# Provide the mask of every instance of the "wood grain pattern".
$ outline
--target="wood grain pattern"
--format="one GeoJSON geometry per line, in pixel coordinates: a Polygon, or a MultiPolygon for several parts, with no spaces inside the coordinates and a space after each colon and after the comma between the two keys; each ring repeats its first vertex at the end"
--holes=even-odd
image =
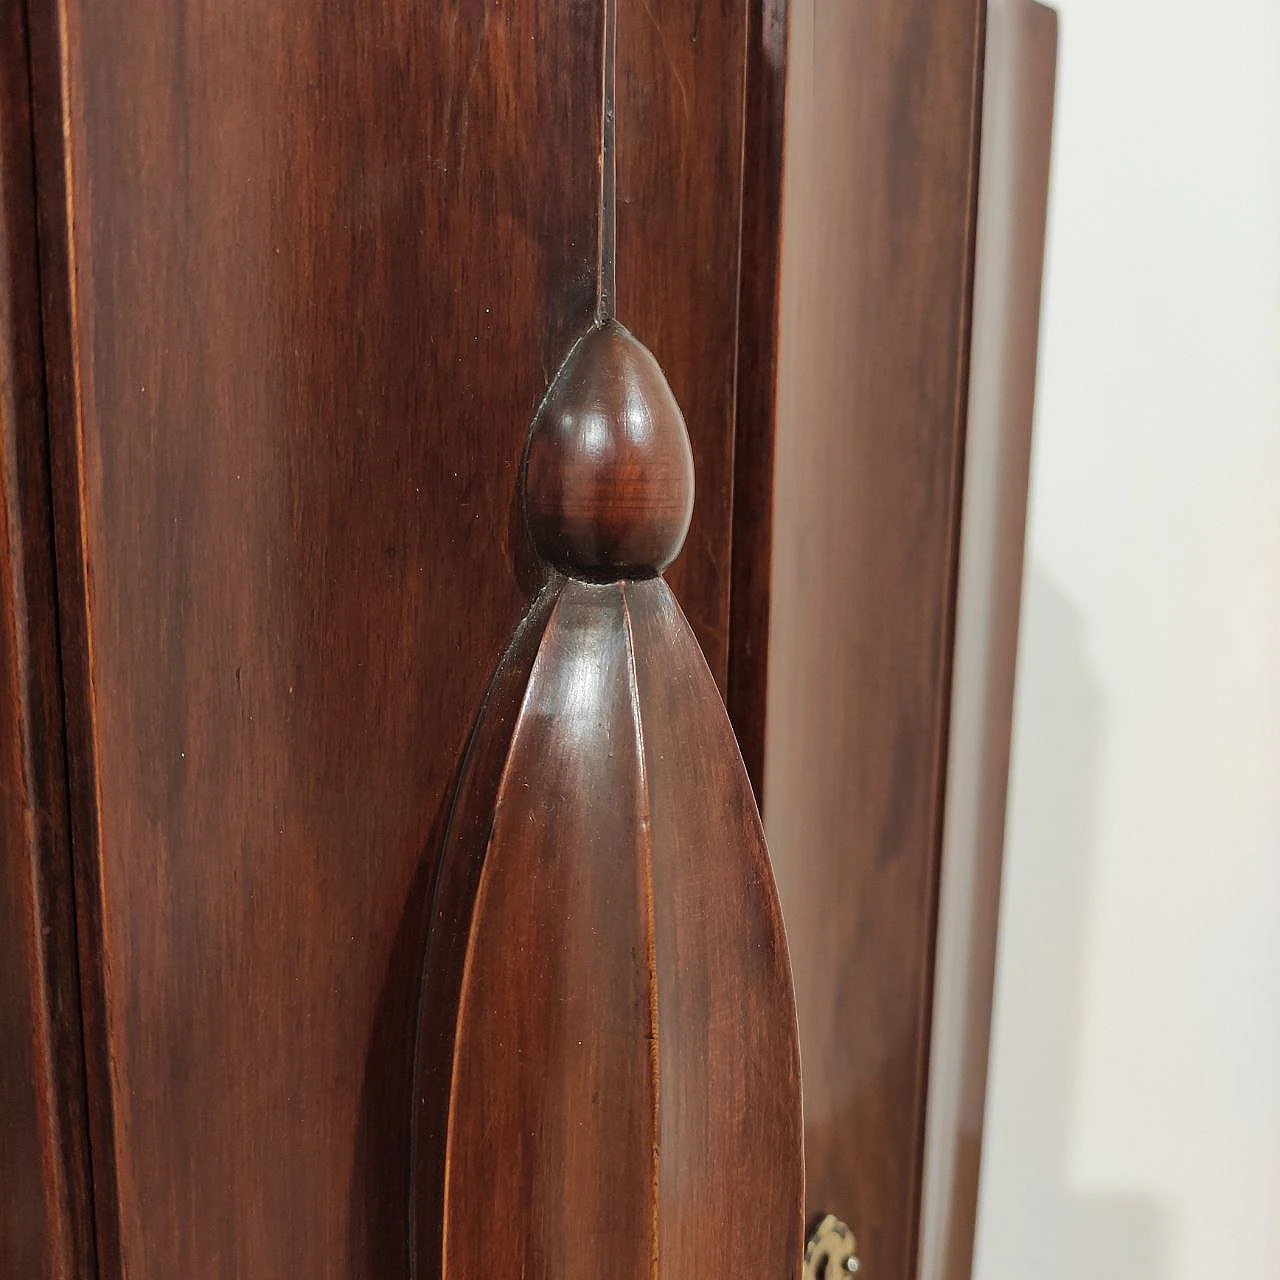
{"type": "Polygon", "coordinates": [[[922,1280],[968,1280],[972,1269],[996,953],[997,924],[1010,752],[1048,190],[1057,43],[1057,14],[1032,0],[991,0],[988,11],[972,345],[952,694],[923,1172],[919,1274],[922,1280]]]}
{"type": "Polygon", "coordinates": [[[688,532],[694,501],[693,461],[683,416],[653,355],[615,320],[608,320],[577,343],[551,388],[532,429],[522,475],[526,511],[533,540],[549,563],[566,573],[598,580],[653,576],[666,568],[679,552],[688,532]]]}
{"type": "Polygon", "coordinates": [[[747,60],[744,119],[740,285],[738,308],[739,353],[735,413],[734,495],[732,532],[731,629],[725,698],[757,800],[762,796],[773,529],[775,430],[779,368],[782,191],[783,183],[787,49],[787,0],[757,0],[748,5],[747,60]]]}
{"type": "MultiPolygon", "coordinates": [[[[461,857],[482,859],[475,899],[459,922],[467,935],[454,1055],[430,1060],[431,1075],[451,1094],[446,1141],[442,1236],[422,1241],[415,1276],[463,1277],[507,1270],[534,1278],[596,1275],[607,1257],[610,1273],[642,1280],[649,1272],[655,1215],[650,1003],[640,762],[630,689],[625,617],[619,589],[569,586],[560,593],[536,657],[501,772],[485,846],[461,857]]],[[[458,927],[437,917],[432,929],[458,927]]],[[[447,865],[459,855],[446,847],[447,865]]]]}
{"type": "Polygon", "coordinates": [[[596,584],[558,578],[500,669],[468,761],[432,919],[419,1057],[415,1276],[471,1276],[509,1269],[532,1278],[622,1276],[695,1275],[720,1267],[794,1275],[802,1248],[802,1162],[798,1055],[786,947],[758,815],[722,703],[697,642],[662,580],[596,584]],[[510,712],[521,673],[527,680],[517,715],[510,712]]]}
{"type": "Polygon", "coordinates": [[[74,922],[50,503],[50,490],[36,258],[36,220],[26,36],[22,6],[10,5],[0,13],[0,1275],[28,1280],[87,1280],[95,1274],[74,922]]]}
{"type": "MultiPolygon", "coordinates": [[[[76,843],[87,905],[102,914],[103,1045],[91,1080],[100,1113],[115,1110],[94,1141],[99,1197],[104,1275],[397,1275],[406,1267],[409,1076],[423,900],[458,759],[491,666],[524,608],[513,485],[529,415],[565,342],[589,316],[595,200],[596,22],[551,10],[515,29],[477,6],[273,7],[153,3],[66,9],[72,237],[47,236],[55,280],[60,246],[77,290],[66,324],[54,423],[62,578],[85,589],[68,600],[71,717],[81,736],[76,843]]],[[[58,32],[45,29],[45,112],[56,107],[46,61],[58,32]]],[[[52,168],[62,139],[48,129],[43,158],[52,168]]]]}
{"type": "Polygon", "coordinates": [[[834,1212],[855,1229],[865,1274],[883,1280],[914,1278],[936,894],[945,758],[970,305],[982,5],[976,0],[869,0],[852,6],[793,0],[789,40],[779,368],[763,770],[763,809],[793,951],[804,1070],[808,1210],[834,1212]]]}
{"type": "MultiPolygon", "coordinates": [[[[35,835],[10,793],[5,840],[39,858],[5,865],[4,904],[21,959],[3,999],[35,1016],[8,1080],[51,1082],[63,1108],[75,1107],[75,925],[99,1262],[103,1277],[405,1274],[411,1034],[423,919],[463,744],[492,668],[539,582],[514,496],[525,428],[560,358],[592,317],[600,0],[505,11],[467,0],[369,5],[28,0],[36,166],[26,157],[23,4],[4,16],[3,189],[7,360],[17,423],[35,406],[43,354],[50,433],[6,437],[7,576],[4,676],[24,717],[1,746],[50,823],[35,835]],[[43,330],[35,331],[29,202],[38,189],[43,330]],[[75,853],[75,919],[57,815],[60,758],[75,853]],[[57,613],[48,574],[44,466],[52,473],[57,613]],[[62,759],[52,655],[60,648],[68,718],[62,759]],[[70,998],[40,1022],[43,979],[70,998]],[[41,955],[33,921],[53,922],[41,955]]],[[[767,811],[795,945],[809,1098],[811,1208],[833,1207],[857,1226],[870,1275],[912,1273],[947,723],[972,237],[980,0],[793,6],[786,219],[778,241],[785,10],[781,0],[620,0],[619,285],[625,319],[651,342],[687,412],[700,490],[672,585],[731,705],[767,811]]],[[[23,1256],[91,1258],[85,1140],[69,1149],[64,1217],[49,1125],[24,1098],[22,1152],[43,1161],[37,1195],[51,1230],[23,1256]]]]}
{"type": "Polygon", "coordinates": [[[616,319],[615,3],[604,19],[597,324],[569,352],[534,420],[520,480],[535,552],[555,571],[500,664],[468,753],[433,896],[415,1063],[414,1275],[471,1277],[511,1268],[535,1280],[557,1277],[693,1275],[721,1267],[794,1273],[799,1263],[804,1207],[798,1042],[785,938],[756,805],[723,705],[699,645],[660,574],[679,552],[690,522],[694,480],[686,425],[658,362],[616,319]]]}
{"type": "Polygon", "coordinates": [[[445,1160],[462,975],[466,961],[470,917],[478,887],[511,738],[556,593],[545,589],[535,601],[499,664],[482,703],[463,761],[442,851],[431,892],[415,1034],[414,1093],[411,1115],[411,1260],[417,1268],[443,1237],[445,1196],[445,1160]]]}
{"type": "Polygon", "coordinates": [[[700,1276],[725,1268],[730,1274],[796,1275],[802,1258],[804,1181],[800,1064],[792,982],[784,929],[758,812],[726,712],[690,630],[662,581],[629,585],[624,593],[631,618],[651,829],[656,979],[658,992],[659,1150],[658,1276],[700,1276]]]}
{"type": "Polygon", "coordinates": [[[745,31],[755,0],[619,0],[617,55],[617,274],[620,318],[655,355],[688,422],[698,486],[691,526],[681,556],[671,567],[667,578],[698,638],[722,692],[727,680],[736,388],[740,364],[738,313],[739,266],[742,259],[741,222],[745,31]]]}
{"type": "MultiPolygon", "coordinates": [[[[407,1143],[416,966],[427,894],[460,755],[487,677],[537,584],[514,494],[527,423],[565,349],[591,319],[600,15],[598,2],[506,12],[462,0],[433,5],[296,5],[30,0],[45,345],[97,1238],[102,1276],[400,1275],[407,1264],[407,1143]]],[[[619,97],[637,102],[619,180],[646,264],[619,263],[630,315],[670,314],[656,339],[687,389],[694,451],[713,485],[695,511],[681,599],[723,674],[731,437],[742,13],[727,2],[663,49],[694,7],[625,11],[619,97]],[[698,110],[668,110],[679,77],[698,110]]]]}

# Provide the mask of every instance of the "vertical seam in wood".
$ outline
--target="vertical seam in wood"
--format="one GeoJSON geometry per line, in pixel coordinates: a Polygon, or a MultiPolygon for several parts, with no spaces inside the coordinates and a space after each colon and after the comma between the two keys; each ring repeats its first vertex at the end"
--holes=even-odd
{"type": "Polygon", "coordinates": [[[599,195],[596,324],[602,325],[616,316],[616,181],[615,102],[617,0],[602,0],[603,10],[601,57],[601,102],[600,191],[599,195]]]}
{"type": "Polygon", "coordinates": [[[787,68],[790,10],[787,0],[747,0],[746,51],[743,74],[743,146],[740,185],[739,256],[731,472],[728,634],[726,649],[725,700],[758,806],[763,809],[774,493],[780,351],[779,338],[781,292],[787,68]],[[751,347],[746,404],[742,392],[744,339],[751,347]],[[749,277],[743,267],[749,249],[757,253],[749,277]],[[762,227],[769,226],[768,253],[760,250],[762,227]],[[783,32],[780,44],[774,41],[778,28],[783,32]]]}
{"type": "Polygon", "coordinates": [[[641,812],[639,838],[637,842],[645,913],[647,982],[649,1028],[649,1055],[652,1138],[650,1172],[651,1232],[650,1278],[659,1280],[660,1239],[659,1234],[659,1190],[660,1082],[657,961],[650,796],[645,743],[639,696],[633,625],[624,582],[619,582],[625,627],[629,696],[635,729],[641,812]]]}
{"type": "Polygon", "coordinates": [[[926,949],[916,1000],[918,1053],[915,1068],[916,1122],[911,1151],[910,1201],[908,1207],[908,1277],[919,1277],[925,1132],[939,910],[940,864],[945,816],[945,797],[950,739],[951,701],[959,567],[959,546],[967,431],[968,390],[972,326],[987,0],[975,0],[970,89],[971,106],[964,235],[963,277],[955,369],[952,419],[954,430],[947,518],[947,557],[942,628],[939,649],[939,704],[930,791],[933,808],[926,885],[926,949]]]}
{"type": "MultiPolygon", "coordinates": [[[[27,228],[34,254],[31,268],[35,294],[30,314],[31,344],[38,363],[38,400],[34,424],[44,443],[39,452],[38,498],[45,511],[37,572],[47,575],[53,686],[47,693],[56,727],[56,759],[38,769],[35,762],[33,712],[24,672],[30,669],[32,635],[22,621],[29,616],[28,577],[32,571],[30,542],[19,526],[26,497],[18,473],[18,448],[12,435],[8,451],[15,483],[6,526],[13,569],[13,632],[17,678],[25,686],[16,693],[16,734],[25,795],[25,855],[29,861],[38,1030],[49,1067],[43,1087],[36,1086],[36,1107],[59,1146],[53,1172],[55,1205],[45,1207],[65,1216],[51,1244],[60,1275],[90,1277],[97,1274],[90,1144],[87,1130],[88,1108],[72,849],[63,666],[54,553],[48,392],[44,335],[40,321],[43,292],[36,176],[35,105],[29,15],[24,5],[17,12],[20,62],[12,74],[26,77],[14,86],[26,103],[26,127],[17,131],[29,167],[20,176],[30,183],[27,228]],[[56,805],[62,816],[62,830],[52,818],[47,840],[33,805],[56,805]],[[56,855],[67,887],[64,902],[50,882],[56,855]],[[65,999],[72,1033],[60,1030],[56,1003],[65,999]],[[45,923],[60,905],[64,914],[59,922],[45,923]]],[[[1,306],[0,327],[15,328],[16,294],[1,306]]],[[[12,431],[24,429],[15,412],[12,431]]],[[[0,179],[0,194],[8,180],[0,179]]]]}
{"type": "Polygon", "coordinates": [[[49,444],[51,509],[54,535],[54,586],[71,850],[82,1049],[90,1163],[89,1197],[96,1270],[104,1279],[123,1276],[111,1053],[108,1030],[104,899],[101,866],[101,815],[88,578],[83,416],[78,281],[74,236],[75,190],[70,101],[70,22],[65,0],[50,0],[41,13],[50,47],[37,54],[30,16],[37,0],[28,3],[28,64],[34,146],[37,216],[37,265],[40,282],[46,425],[49,444]],[[75,497],[64,497],[55,475],[66,445],[75,497]],[[79,744],[87,794],[77,801],[72,743],[79,744]],[[54,81],[57,105],[52,107],[39,90],[41,72],[54,81]],[[49,113],[56,115],[56,136],[50,139],[49,113]],[[50,349],[65,368],[51,368],[50,349]],[[81,631],[78,650],[71,629],[81,631]],[[49,340],[60,329],[62,342],[49,340]],[[80,730],[72,723],[78,711],[80,730]]]}
{"type": "Polygon", "coordinates": [[[723,680],[726,700],[730,690],[730,668],[733,662],[732,630],[733,626],[734,540],[733,534],[736,491],[736,475],[738,447],[738,418],[742,323],[747,134],[749,114],[750,58],[753,7],[760,0],[742,0],[743,23],[738,172],[737,246],[735,264],[732,380],[730,393],[728,483],[729,536],[727,542],[725,604],[726,633],[723,680]]]}

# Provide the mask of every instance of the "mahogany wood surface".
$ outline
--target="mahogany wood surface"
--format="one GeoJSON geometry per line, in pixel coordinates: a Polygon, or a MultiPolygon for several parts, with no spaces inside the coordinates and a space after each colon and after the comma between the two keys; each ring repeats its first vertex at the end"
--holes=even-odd
{"type": "Polygon", "coordinates": [[[532,537],[549,563],[567,573],[607,581],[623,577],[649,577],[665,569],[678,554],[687,534],[694,501],[693,462],[685,423],[660,367],[646,348],[613,319],[581,339],[565,362],[535,420],[524,465],[525,507],[532,537]]]}
{"type": "Polygon", "coordinates": [[[973,330],[951,707],[921,1210],[919,1280],[968,1280],[972,1267],[996,952],[997,924],[1010,752],[1048,192],[1057,43],[1057,15],[1033,0],[991,0],[988,11],[973,313],[973,330]]]}
{"type": "Polygon", "coordinates": [[[653,862],[659,1089],[658,1276],[702,1275],[721,1267],[738,1274],[795,1275],[803,1247],[803,1146],[800,1069],[792,980],[776,891],[754,797],[723,705],[674,598],[660,581],[626,588],[636,662],[636,686],[645,757],[653,862]],[[718,1239],[706,1224],[724,1223],[727,1232],[718,1239]]]}
{"type": "MultiPolygon", "coordinates": [[[[522,5],[156,0],[21,0],[0,21],[0,329],[4,442],[0,668],[14,716],[0,727],[0,1032],[0,1107],[14,1137],[0,1158],[0,1202],[26,1225],[0,1237],[28,1273],[140,1280],[247,1276],[394,1277],[408,1274],[413,1035],[429,896],[469,732],[487,695],[470,767],[491,780],[457,810],[482,826],[515,725],[556,592],[519,625],[544,578],[523,528],[516,483],[530,423],[563,355],[592,322],[596,289],[602,0],[522,5]],[[8,1160],[39,1172],[14,1196],[8,1160]]],[[[808,1203],[853,1223],[867,1274],[901,1280],[916,1274],[939,871],[952,734],[952,651],[961,538],[983,0],[792,0],[788,46],[786,0],[617,0],[617,281],[624,321],[652,347],[687,418],[698,482],[686,547],[668,577],[729,707],[766,814],[796,974],[805,1079],[808,1203]]],[[[962,1104],[942,1117],[967,1142],[981,1067],[985,933],[958,988],[938,983],[938,1019],[961,1000],[962,1104]]],[[[923,1235],[962,1255],[976,1151],[935,1158],[923,1235]]],[[[989,831],[1001,750],[995,704],[982,740],[983,831],[989,831]]],[[[701,1223],[675,1215],[669,1256],[710,1270],[701,1223]]],[[[673,650],[702,705],[714,692],[684,641],[673,650]]],[[[1026,363],[1011,352],[1008,423],[1024,410],[1026,363]]],[[[716,1090],[743,1098],[734,1055],[717,1059],[716,1090]]],[[[651,766],[701,776],[686,743],[651,766]]],[[[1013,530],[1017,495],[1001,490],[992,518],[1013,530]]],[[[1009,606],[1007,558],[992,580],[996,612],[1009,606]]],[[[732,1182],[722,1179],[704,1211],[730,1212],[732,1182]]],[[[975,874],[975,928],[994,882],[975,874]]],[[[654,585],[634,623],[660,615],[654,585]]]]}
{"type": "Polygon", "coordinates": [[[808,1210],[833,1212],[853,1226],[866,1276],[907,1280],[915,1275],[935,912],[945,770],[972,267],[982,4],[977,0],[868,0],[854,5],[793,0],[790,17],[781,262],[781,318],[770,571],[770,618],[763,731],[763,812],[792,948],[804,1075],[808,1210]]]}
{"type": "MultiPolygon", "coordinates": [[[[367,4],[29,0],[46,362],[98,1258],[103,1277],[396,1276],[407,1266],[407,1128],[412,1030],[425,903],[458,763],[486,681],[537,583],[516,504],[515,480],[530,419],[565,349],[591,322],[599,111],[600,5],[367,4]]],[[[652,337],[689,409],[694,455],[709,481],[675,585],[723,680],[728,624],[728,563],[744,9],[625,1],[620,16],[618,108],[633,120],[619,159],[620,225],[632,227],[618,274],[632,318],[662,315],[652,337]]]]}
{"type": "Polygon", "coordinates": [[[796,1274],[803,1228],[803,1141],[795,1006],[783,927],[756,804],[729,720],[702,650],[660,573],[679,553],[689,526],[695,484],[688,433],[668,382],[651,353],[617,322],[617,181],[616,0],[607,2],[603,46],[596,326],[571,348],[533,422],[520,483],[532,542],[550,577],[497,670],[469,746],[432,897],[415,1063],[413,1275],[463,1278],[511,1270],[526,1278],[692,1276],[719,1270],[796,1274]]]}
{"type": "Polygon", "coordinates": [[[737,381],[748,355],[740,353],[739,264],[752,255],[741,229],[747,27],[760,0],[617,0],[617,283],[620,319],[648,348],[661,366],[688,425],[697,479],[697,498],[685,546],[666,576],[701,644],[720,689],[725,689],[728,659],[737,381]]]}
{"type": "Polygon", "coordinates": [[[12,4],[0,12],[0,1276],[36,1280],[89,1280],[94,1264],[67,801],[42,354],[40,339],[35,197],[25,27],[23,8],[12,4]]]}
{"type": "Polygon", "coordinates": [[[654,1276],[702,1274],[719,1266],[786,1276],[799,1270],[803,1226],[799,1064],[786,945],[754,801],[723,706],[697,643],[662,580],[592,585],[570,579],[554,583],[500,673],[468,762],[455,839],[449,840],[432,927],[423,1009],[415,1276],[473,1276],[508,1269],[529,1277],[654,1276]],[[526,679],[518,715],[510,716],[508,697],[526,679]]]}
{"type": "Polygon", "coordinates": [[[757,800],[762,794],[774,497],[773,482],[779,346],[781,225],[788,46],[787,0],[762,0],[749,6],[742,195],[742,244],[738,320],[739,356],[737,386],[732,552],[731,635],[725,698],[757,800]]]}

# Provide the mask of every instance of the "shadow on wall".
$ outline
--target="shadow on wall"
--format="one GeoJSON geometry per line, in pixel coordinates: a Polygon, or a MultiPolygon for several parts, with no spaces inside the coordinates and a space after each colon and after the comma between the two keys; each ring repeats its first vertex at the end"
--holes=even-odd
{"type": "Polygon", "coordinates": [[[1073,604],[1041,566],[1029,560],[1023,600],[994,1023],[974,1280],[1168,1280],[1171,1222],[1158,1201],[1142,1195],[1080,1193],[1070,1184],[1070,1138],[1078,1106],[1087,935],[1105,724],[1104,694],[1090,666],[1083,621],[1073,604]]]}

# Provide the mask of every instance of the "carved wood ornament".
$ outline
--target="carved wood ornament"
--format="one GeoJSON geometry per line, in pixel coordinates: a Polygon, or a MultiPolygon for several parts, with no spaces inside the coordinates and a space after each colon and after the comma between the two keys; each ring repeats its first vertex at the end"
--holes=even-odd
{"type": "Polygon", "coordinates": [[[803,1248],[802,1122],[795,1008],[784,933],[758,812],[724,707],[696,639],[661,575],[683,544],[694,504],[693,460],[683,418],[657,361],[615,318],[613,88],[617,0],[604,0],[599,245],[596,321],[570,351],[534,417],[522,474],[524,509],[534,544],[550,573],[494,674],[464,759],[431,907],[417,1038],[412,1146],[411,1262],[416,1280],[471,1280],[504,1274],[535,1280],[672,1280],[721,1273],[781,1277],[798,1274],[803,1248]]]}

